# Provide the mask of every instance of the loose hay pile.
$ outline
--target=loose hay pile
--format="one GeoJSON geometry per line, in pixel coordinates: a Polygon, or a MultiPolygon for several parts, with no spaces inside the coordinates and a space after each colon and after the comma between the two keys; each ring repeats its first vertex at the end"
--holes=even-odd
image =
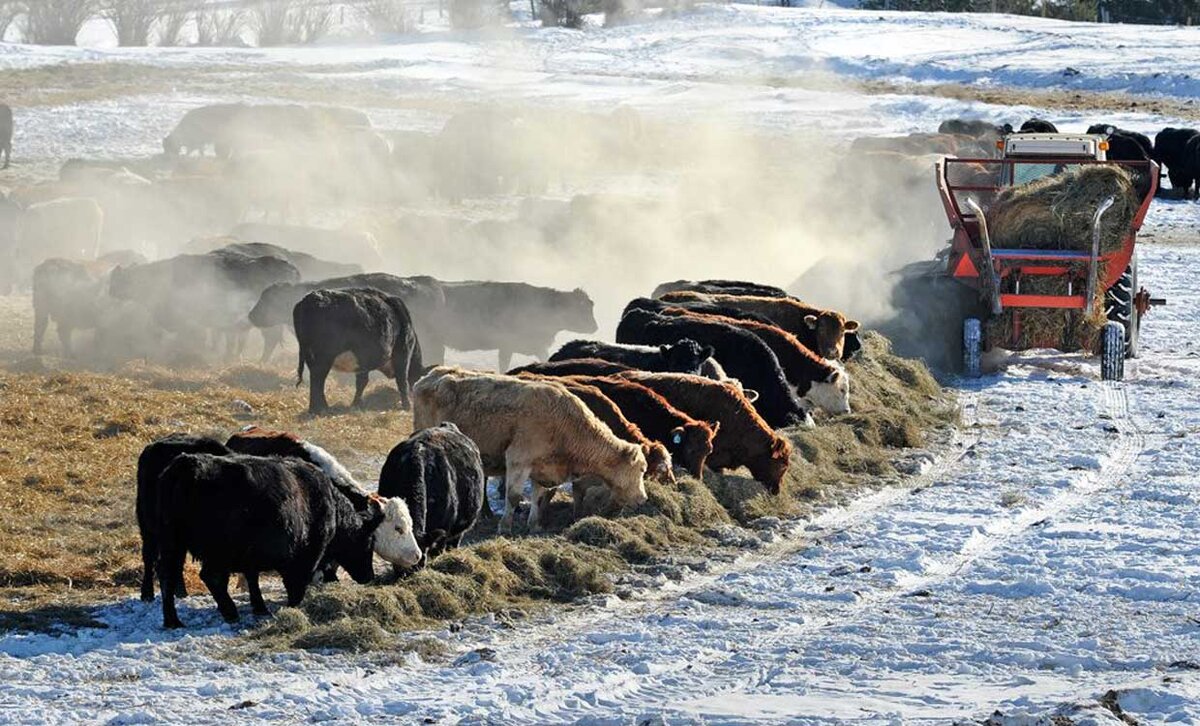
{"type": "Polygon", "coordinates": [[[1046,176],[1026,184],[1006,188],[1000,192],[987,213],[992,245],[997,248],[1030,249],[1056,249],[1091,251],[1093,218],[1102,201],[1113,195],[1115,204],[1105,213],[1100,226],[1101,253],[1110,253],[1121,248],[1139,206],[1139,201],[1131,175],[1120,166],[1099,165],[1074,165],[1063,172],[1046,176]]]}

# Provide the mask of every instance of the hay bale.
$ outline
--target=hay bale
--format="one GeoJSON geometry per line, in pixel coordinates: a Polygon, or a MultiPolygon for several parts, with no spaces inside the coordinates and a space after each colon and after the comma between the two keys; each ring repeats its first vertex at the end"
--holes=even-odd
{"type": "Polygon", "coordinates": [[[1110,195],[1114,197],[1114,203],[1101,222],[1101,249],[1104,254],[1121,249],[1137,210],[1139,201],[1131,175],[1121,167],[1113,165],[1078,165],[1020,186],[1011,187],[1001,191],[987,213],[992,244],[997,248],[1090,250],[1092,245],[1092,219],[1101,202],[1110,195]]]}

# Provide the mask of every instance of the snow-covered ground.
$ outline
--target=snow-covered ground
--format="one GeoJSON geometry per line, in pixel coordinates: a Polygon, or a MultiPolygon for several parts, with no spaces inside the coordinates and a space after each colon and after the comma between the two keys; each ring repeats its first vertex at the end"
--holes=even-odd
{"type": "MultiPolygon", "coordinates": [[[[356,658],[285,654],[266,662],[232,662],[217,655],[230,634],[203,596],[188,601],[188,633],[163,634],[157,609],[132,599],[100,609],[109,628],[51,635],[0,635],[0,723],[329,721],[519,723],[729,723],[935,722],[986,718],[998,709],[1013,724],[1057,714],[1117,722],[1100,701],[1106,695],[1140,723],[1200,723],[1200,442],[1200,296],[1194,277],[1200,262],[1200,204],[1156,202],[1147,223],[1140,270],[1142,284],[1171,302],[1146,319],[1141,360],[1130,362],[1126,384],[1101,385],[1091,360],[1055,354],[1026,354],[1004,373],[963,387],[964,422],[958,442],[908,488],[891,488],[803,526],[789,542],[679,583],[668,581],[630,601],[609,600],[547,615],[512,629],[484,621],[438,635],[455,651],[449,662],[367,666],[356,658]]],[[[492,94],[607,107],[620,103],[678,113],[726,113],[759,125],[826,130],[845,136],[928,130],[944,117],[969,114],[1016,121],[1035,112],[919,96],[858,95],[851,87],[812,89],[775,82],[813,70],[852,77],[1128,90],[1200,97],[1200,30],[1073,25],[1023,18],[789,10],[732,6],[707,8],[696,16],[608,30],[515,32],[502,40],[434,33],[405,43],[379,47],[258,50],[163,50],[37,49],[0,45],[0,68],[113,60],[169,65],[210,63],[337,64],[347,80],[397,94],[455,97],[492,94]]],[[[181,94],[108,100],[64,108],[25,109],[18,145],[45,157],[145,153],[184,107],[210,99],[181,94]]],[[[1173,122],[1147,113],[1105,117],[1146,132],[1173,122]]],[[[431,119],[371,108],[376,122],[419,127],[431,119]]],[[[1092,119],[1050,115],[1066,127],[1081,128],[1092,119]]]]}
{"type": "Polygon", "coordinates": [[[799,544],[753,554],[731,567],[663,587],[630,602],[613,599],[509,629],[484,622],[441,636],[460,656],[447,663],[365,668],[350,658],[289,655],[250,665],[219,660],[206,647],[227,637],[205,598],[195,598],[188,621],[201,626],[185,635],[163,635],[157,609],[132,600],[100,611],[110,628],[60,636],[6,635],[0,641],[0,718],[29,723],[188,721],[219,724],[262,719],[394,722],[565,723],[697,722],[738,724],[750,719],[793,723],[912,722],[1061,713],[1116,719],[1098,700],[1112,689],[1120,706],[1140,722],[1200,721],[1200,461],[1198,392],[1200,296],[1193,283],[1200,247],[1147,245],[1140,264],[1144,283],[1171,301],[1145,322],[1142,355],[1125,384],[1100,384],[1088,360],[1036,354],[1004,373],[962,388],[965,421],[958,442],[908,488],[885,490],[846,509],[831,510],[797,534],[799,544]]]}

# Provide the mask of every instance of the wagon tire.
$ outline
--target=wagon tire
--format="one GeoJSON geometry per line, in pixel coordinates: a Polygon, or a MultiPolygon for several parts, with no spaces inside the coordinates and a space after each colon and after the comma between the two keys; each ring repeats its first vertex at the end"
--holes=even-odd
{"type": "Polygon", "coordinates": [[[982,327],[980,319],[971,317],[963,320],[963,373],[966,378],[979,378],[981,374],[982,336],[982,327]]]}
{"type": "Polygon", "coordinates": [[[1105,324],[1101,334],[1101,379],[1108,381],[1118,381],[1123,380],[1126,343],[1125,338],[1125,327],[1119,322],[1111,321],[1105,324]]]}
{"type": "Polygon", "coordinates": [[[1106,317],[1108,321],[1119,323],[1125,329],[1125,358],[1135,359],[1138,355],[1140,324],[1140,315],[1133,301],[1138,290],[1137,258],[1135,253],[1124,273],[1105,293],[1104,300],[1106,317]]]}

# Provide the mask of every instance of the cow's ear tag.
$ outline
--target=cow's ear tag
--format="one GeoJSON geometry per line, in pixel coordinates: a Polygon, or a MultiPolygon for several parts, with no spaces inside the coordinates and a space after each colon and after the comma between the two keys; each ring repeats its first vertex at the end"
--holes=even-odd
{"type": "Polygon", "coordinates": [[[682,435],[678,433],[673,435],[672,440],[673,444],[678,445],[682,443],[682,435]]]}

